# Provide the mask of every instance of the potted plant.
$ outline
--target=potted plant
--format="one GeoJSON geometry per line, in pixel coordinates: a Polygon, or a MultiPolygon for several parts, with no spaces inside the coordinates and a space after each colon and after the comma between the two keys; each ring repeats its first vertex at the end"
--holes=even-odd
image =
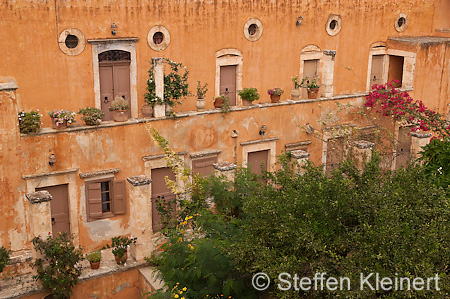
{"type": "Polygon", "coordinates": [[[153,108],[154,104],[152,105],[150,101],[149,103],[146,99],[145,102],[141,107],[141,112],[145,119],[146,118],[151,118],[153,115],[153,108]]]}
{"type": "Polygon", "coordinates": [[[49,112],[48,111],[48,115],[51,117],[52,123],[52,128],[55,129],[63,129],[67,128],[67,124],[71,124],[76,122],[75,118],[76,114],[76,113],[72,111],[59,109],[56,109],[49,112]]]}
{"type": "Polygon", "coordinates": [[[84,258],[80,247],[76,248],[73,244],[71,236],[66,232],[60,232],[54,239],[50,233],[45,241],[40,237],[33,238],[32,242],[36,250],[41,254],[42,258],[37,258],[32,266],[36,269],[37,275],[33,277],[40,280],[44,288],[51,290],[52,294],[50,298],[70,298],[73,287],[78,283],[78,278],[81,274],[81,266],[76,264],[84,258]]]}
{"type": "Polygon", "coordinates": [[[227,99],[229,98],[224,95],[221,95],[214,98],[214,107],[217,108],[221,108],[223,104],[226,100],[227,99]]]}
{"type": "Polygon", "coordinates": [[[86,259],[90,262],[91,269],[98,269],[100,265],[101,257],[101,252],[100,250],[96,250],[86,255],[86,259]]]}
{"type": "Polygon", "coordinates": [[[204,97],[205,97],[207,90],[208,92],[207,86],[208,84],[206,83],[202,86],[200,81],[198,81],[197,88],[197,96],[196,107],[198,111],[203,111],[205,107],[206,104],[205,103],[204,97]]]}
{"type": "Polygon", "coordinates": [[[84,121],[86,125],[91,125],[91,126],[95,125],[99,125],[104,115],[103,111],[97,108],[93,107],[85,107],[87,108],[80,109],[77,113],[82,115],[81,119],[84,121]]]}
{"type": "Polygon", "coordinates": [[[119,122],[123,122],[127,120],[128,118],[128,114],[129,105],[128,101],[123,98],[119,96],[117,96],[113,101],[109,109],[111,111],[113,111],[113,117],[114,121],[119,122]]]}
{"type": "Polygon", "coordinates": [[[291,99],[295,101],[299,99],[301,94],[301,83],[299,83],[299,79],[298,75],[291,78],[294,84],[294,87],[291,92],[291,99]]]}
{"type": "Polygon", "coordinates": [[[317,84],[316,79],[317,78],[313,78],[311,81],[308,77],[304,78],[303,77],[301,84],[302,87],[307,88],[308,98],[309,99],[315,99],[317,98],[320,86],[317,84]],[[306,86],[303,85],[306,83],[306,86]]]}
{"type": "Polygon", "coordinates": [[[38,108],[36,112],[32,110],[30,112],[26,112],[22,111],[18,113],[19,125],[19,127],[20,133],[24,134],[35,133],[39,132],[41,123],[41,114],[39,114],[39,110],[38,108]]]}
{"type": "Polygon", "coordinates": [[[280,100],[281,95],[285,92],[280,88],[275,88],[273,89],[269,89],[268,92],[269,96],[270,94],[271,102],[274,103],[278,103],[280,100]]]}
{"type": "Polygon", "coordinates": [[[245,88],[242,90],[238,91],[239,96],[242,98],[244,107],[245,106],[249,106],[251,105],[253,101],[258,100],[260,96],[258,93],[256,88],[245,88]]]}
{"type": "Polygon", "coordinates": [[[113,237],[111,240],[111,244],[112,245],[108,244],[102,249],[111,248],[112,248],[112,252],[115,257],[116,263],[119,265],[124,265],[127,259],[127,250],[129,245],[135,243],[136,243],[137,238],[134,238],[119,236],[117,237],[113,237]]]}

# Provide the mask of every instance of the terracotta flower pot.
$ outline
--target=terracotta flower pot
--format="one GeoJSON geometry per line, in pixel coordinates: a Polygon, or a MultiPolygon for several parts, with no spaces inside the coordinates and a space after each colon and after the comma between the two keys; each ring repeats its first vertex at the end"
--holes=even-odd
{"type": "Polygon", "coordinates": [[[123,256],[120,259],[116,254],[115,256],[115,260],[118,265],[122,265],[126,262],[127,258],[127,252],[125,252],[123,256]]]}
{"type": "Polygon", "coordinates": [[[272,103],[276,103],[280,102],[281,95],[270,95],[270,98],[272,103]]]}
{"type": "Polygon", "coordinates": [[[316,99],[318,96],[319,88],[310,88],[312,89],[308,89],[308,99],[316,99]]]}
{"type": "Polygon", "coordinates": [[[243,99],[242,104],[243,102],[243,106],[251,106],[252,105],[252,101],[249,101],[245,99],[243,99]]]}
{"type": "Polygon", "coordinates": [[[52,116],[51,118],[52,122],[52,128],[55,129],[66,129],[67,127],[67,123],[66,119],[63,123],[59,123],[57,127],[55,119],[52,116]]]}
{"type": "Polygon", "coordinates": [[[214,103],[214,107],[217,108],[221,108],[224,102],[223,98],[219,98],[215,99],[214,103]]]}
{"type": "Polygon", "coordinates": [[[128,117],[127,112],[128,112],[128,108],[127,110],[114,110],[113,113],[113,117],[114,121],[119,122],[123,122],[127,121],[128,117]]]}
{"type": "Polygon", "coordinates": [[[100,261],[98,262],[90,262],[91,269],[99,269],[100,265],[100,261]]]}
{"type": "Polygon", "coordinates": [[[151,118],[153,115],[153,108],[152,106],[148,104],[143,104],[145,105],[142,105],[141,109],[142,115],[143,113],[144,118],[151,118]]]}

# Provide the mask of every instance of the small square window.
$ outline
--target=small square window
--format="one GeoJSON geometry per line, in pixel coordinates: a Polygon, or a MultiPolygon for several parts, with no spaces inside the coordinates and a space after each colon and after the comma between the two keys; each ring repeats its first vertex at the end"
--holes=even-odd
{"type": "Polygon", "coordinates": [[[107,218],[126,213],[126,197],[125,180],[116,180],[112,179],[99,180],[86,182],[86,203],[87,217],[88,221],[107,218]]]}

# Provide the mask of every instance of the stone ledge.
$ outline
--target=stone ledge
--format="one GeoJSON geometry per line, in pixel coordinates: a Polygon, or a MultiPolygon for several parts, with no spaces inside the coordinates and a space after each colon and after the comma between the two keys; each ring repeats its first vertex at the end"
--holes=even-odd
{"type": "Polygon", "coordinates": [[[191,158],[197,158],[210,156],[215,155],[217,155],[223,151],[217,149],[215,150],[208,150],[192,153],[190,155],[191,158]]]}
{"type": "Polygon", "coordinates": [[[79,174],[80,178],[87,178],[104,175],[111,174],[119,173],[120,171],[120,169],[116,168],[114,169],[102,170],[93,172],[81,173],[79,174]]]}
{"type": "Polygon", "coordinates": [[[256,144],[260,143],[271,142],[279,140],[279,137],[270,137],[272,138],[267,138],[258,140],[254,140],[242,142],[239,144],[242,146],[256,144]]]}
{"type": "MultiPolygon", "coordinates": [[[[158,155],[153,155],[143,156],[142,159],[144,162],[159,159],[163,158],[167,155],[163,154],[156,154],[158,155]]],[[[181,151],[176,153],[177,155],[181,155],[183,156],[188,154],[188,152],[186,151],[181,151]]]]}
{"type": "Polygon", "coordinates": [[[17,90],[18,88],[18,87],[14,82],[11,82],[7,83],[0,83],[0,91],[2,91],[17,90]]]}
{"type": "Polygon", "coordinates": [[[428,138],[432,136],[432,134],[428,132],[411,132],[410,135],[415,137],[418,138],[428,138]]]}
{"type": "Polygon", "coordinates": [[[357,141],[356,141],[352,144],[357,148],[361,149],[365,149],[372,148],[374,145],[374,143],[367,141],[363,140],[359,140],[357,141]]]}
{"type": "Polygon", "coordinates": [[[42,191],[37,191],[32,193],[28,193],[25,195],[28,200],[32,203],[39,203],[48,201],[52,200],[52,196],[48,191],[44,190],[42,191]]]}
{"type": "Polygon", "coordinates": [[[77,168],[75,169],[71,169],[67,170],[50,172],[46,173],[39,174],[25,175],[22,176],[23,179],[32,179],[41,177],[59,175],[66,174],[76,172],[80,169],[77,168]]]}
{"type": "Polygon", "coordinates": [[[312,143],[312,141],[306,140],[307,141],[302,141],[291,143],[289,143],[285,144],[285,149],[288,150],[291,148],[294,148],[302,146],[306,146],[312,143]]]}
{"type": "Polygon", "coordinates": [[[134,186],[139,186],[148,185],[153,181],[146,176],[144,175],[138,175],[140,176],[127,177],[127,181],[134,186]]]}
{"type": "Polygon", "coordinates": [[[290,151],[290,154],[291,152],[293,158],[298,159],[308,158],[310,157],[310,153],[307,152],[302,150],[293,150],[295,151],[290,151]]]}
{"type": "Polygon", "coordinates": [[[222,172],[233,170],[237,168],[237,165],[230,162],[224,161],[226,162],[217,163],[213,163],[213,167],[218,170],[222,172]]]}

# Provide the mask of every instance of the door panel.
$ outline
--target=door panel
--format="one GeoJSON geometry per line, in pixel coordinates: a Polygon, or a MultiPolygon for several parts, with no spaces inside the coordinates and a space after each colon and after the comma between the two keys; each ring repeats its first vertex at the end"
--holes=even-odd
{"type": "MultiPolygon", "coordinates": [[[[175,195],[171,191],[166,185],[165,179],[166,175],[170,180],[175,180],[175,176],[170,168],[166,167],[167,168],[159,168],[151,170],[152,188],[152,225],[154,233],[161,230],[161,218],[157,209],[157,201],[164,200],[174,201],[175,195]]],[[[173,206],[174,215],[175,217],[175,210],[176,206],[173,206]]]]}
{"type": "Polygon", "coordinates": [[[264,150],[260,151],[252,152],[248,153],[248,169],[249,167],[251,173],[257,174],[261,174],[262,170],[261,167],[262,168],[267,171],[268,165],[268,160],[269,150],[264,150]]]}
{"type": "Polygon", "coordinates": [[[220,95],[225,95],[229,98],[230,102],[230,105],[236,105],[236,72],[237,66],[235,65],[231,65],[233,66],[221,66],[220,69],[220,95]]]}
{"type": "MultiPolygon", "coordinates": [[[[304,78],[308,77],[311,81],[315,77],[317,81],[318,73],[318,64],[319,60],[306,60],[304,61],[303,78],[304,78]]],[[[307,98],[307,89],[305,88],[303,88],[303,92],[302,96],[303,98],[307,98]]]]}
{"type": "Polygon", "coordinates": [[[100,78],[100,91],[101,109],[105,114],[102,120],[112,120],[113,118],[112,112],[109,110],[111,103],[114,99],[113,71],[113,66],[100,66],[99,70],[100,78]]]}
{"type": "Polygon", "coordinates": [[[375,84],[383,84],[382,76],[383,70],[383,63],[384,55],[373,55],[372,58],[372,67],[371,71],[370,84],[371,86],[375,84]]]}
{"type": "Polygon", "coordinates": [[[45,190],[49,192],[52,196],[52,200],[50,201],[51,209],[52,233],[53,236],[56,236],[58,232],[62,232],[65,231],[70,233],[69,211],[68,200],[68,185],[67,184],[63,185],[59,185],[40,188],[36,188],[36,191],[41,191],[45,190]]]}
{"type": "MultiPolygon", "coordinates": [[[[114,65],[113,67],[114,97],[122,97],[128,101],[130,107],[131,107],[130,96],[130,67],[129,63],[114,65]]],[[[128,111],[128,117],[131,117],[131,108],[128,111]]]]}
{"type": "Polygon", "coordinates": [[[193,174],[199,174],[201,178],[202,177],[203,177],[214,174],[214,170],[213,163],[217,163],[217,156],[213,157],[211,157],[199,159],[192,161],[192,168],[193,174]]]}

